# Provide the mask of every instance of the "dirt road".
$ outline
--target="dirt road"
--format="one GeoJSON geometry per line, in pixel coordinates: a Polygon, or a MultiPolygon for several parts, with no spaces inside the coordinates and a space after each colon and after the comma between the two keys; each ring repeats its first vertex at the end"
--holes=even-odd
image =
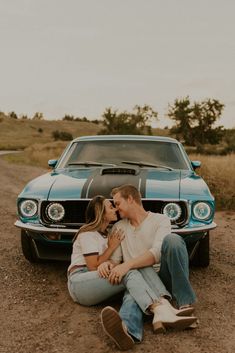
{"type": "MultiPolygon", "coordinates": [[[[77,305],[72,302],[67,292],[66,281],[66,264],[56,263],[32,265],[26,261],[21,253],[19,231],[13,226],[16,216],[15,199],[27,181],[43,173],[44,170],[27,166],[15,166],[6,162],[0,156],[0,217],[1,221],[0,236],[0,295],[1,299],[0,316],[0,353],[30,353],[34,352],[55,353],[106,353],[118,350],[104,334],[100,326],[99,315],[102,306],[88,308],[77,305]]],[[[170,331],[163,335],[153,335],[151,327],[151,322],[146,320],[144,342],[134,347],[133,352],[180,353],[231,353],[235,351],[235,324],[234,301],[235,285],[234,281],[235,245],[235,213],[229,212],[220,212],[215,216],[219,227],[211,233],[211,265],[206,269],[191,269],[191,280],[198,296],[198,303],[196,309],[196,313],[200,320],[200,325],[198,329],[179,332],[170,331]]],[[[114,305],[118,308],[120,302],[115,300],[114,305]]]]}

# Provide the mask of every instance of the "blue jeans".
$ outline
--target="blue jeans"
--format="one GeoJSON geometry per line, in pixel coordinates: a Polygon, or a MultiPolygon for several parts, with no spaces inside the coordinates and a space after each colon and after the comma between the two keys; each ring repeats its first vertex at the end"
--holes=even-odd
{"type": "MultiPolygon", "coordinates": [[[[187,304],[192,304],[197,299],[189,281],[189,268],[188,255],[186,245],[181,236],[174,234],[169,234],[163,240],[161,252],[161,260],[159,276],[166,287],[175,299],[178,306],[181,306],[187,304]]],[[[137,341],[141,341],[143,336],[143,311],[137,302],[127,290],[124,295],[123,302],[119,312],[120,316],[125,323],[129,332],[137,341]]]]}
{"type": "Polygon", "coordinates": [[[136,302],[141,309],[144,314],[149,314],[149,309],[148,311],[149,306],[155,302],[159,301],[162,296],[166,297],[171,298],[171,294],[167,290],[165,286],[159,276],[153,268],[154,267],[147,267],[134,270],[130,270],[123,278],[123,282],[128,292],[131,296],[136,302]]]}
{"type": "Polygon", "coordinates": [[[114,285],[110,284],[108,280],[100,277],[97,271],[89,271],[86,267],[78,269],[71,273],[68,277],[68,288],[70,295],[74,301],[82,305],[89,306],[95,305],[100,303],[125,290],[124,284],[114,285]]]}
{"type": "Polygon", "coordinates": [[[127,273],[120,285],[113,285],[106,279],[100,277],[97,271],[90,271],[86,268],[80,268],[71,273],[68,277],[68,288],[70,295],[74,301],[82,305],[89,306],[98,304],[110,298],[116,294],[127,289],[131,295],[141,308],[143,312],[147,313],[148,307],[154,302],[159,300],[161,296],[166,296],[171,297],[158,275],[151,266],[149,267],[137,270],[132,270],[127,273]]]}

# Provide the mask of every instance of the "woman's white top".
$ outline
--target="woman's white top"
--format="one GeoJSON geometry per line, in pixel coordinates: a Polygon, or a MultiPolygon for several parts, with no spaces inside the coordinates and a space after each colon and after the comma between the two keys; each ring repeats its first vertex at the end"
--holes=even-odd
{"type": "Polygon", "coordinates": [[[73,249],[71,257],[71,263],[68,269],[68,271],[75,265],[77,265],[82,266],[82,265],[86,266],[86,263],[85,256],[94,255],[100,255],[104,253],[108,246],[107,243],[107,238],[105,238],[97,231],[87,231],[89,232],[84,232],[79,234],[73,244],[73,249]]]}

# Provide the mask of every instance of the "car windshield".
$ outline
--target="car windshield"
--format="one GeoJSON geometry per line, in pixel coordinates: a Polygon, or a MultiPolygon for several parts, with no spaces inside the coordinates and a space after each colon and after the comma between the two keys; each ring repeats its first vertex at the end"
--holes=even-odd
{"type": "Polygon", "coordinates": [[[65,168],[71,166],[89,166],[105,165],[109,164],[114,165],[118,165],[122,164],[127,166],[129,161],[131,165],[136,165],[142,167],[147,167],[147,163],[153,167],[161,168],[163,166],[175,169],[189,169],[186,159],[177,143],[160,141],[116,140],[113,141],[107,140],[98,141],[82,141],[73,143],[67,154],[63,157],[58,167],[61,168],[65,168]]]}

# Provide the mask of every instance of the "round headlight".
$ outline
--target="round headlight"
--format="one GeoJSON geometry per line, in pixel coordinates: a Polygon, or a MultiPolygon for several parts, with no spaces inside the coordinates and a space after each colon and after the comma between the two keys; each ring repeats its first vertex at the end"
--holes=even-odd
{"type": "Polygon", "coordinates": [[[20,210],[21,214],[25,217],[33,217],[37,212],[37,202],[33,200],[24,200],[20,205],[20,210]]]}
{"type": "Polygon", "coordinates": [[[65,213],[64,207],[59,203],[52,203],[48,205],[47,209],[47,213],[49,218],[54,221],[60,221],[64,217],[65,213]]]}
{"type": "Polygon", "coordinates": [[[181,207],[178,204],[174,203],[169,203],[165,205],[163,209],[163,214],[167,215],[170,219],[171,221],[175,221],[180,218],[180,217],[182,213],[181,207]]]}
{"type": "Polygon", "coordinates": [[[193,213],[194,217],[200,220],[204,220],[210,217],[211,213],[211,209],[210,207],[207,203],[203,202],[197,202],[193,207],[193,213]]]}

